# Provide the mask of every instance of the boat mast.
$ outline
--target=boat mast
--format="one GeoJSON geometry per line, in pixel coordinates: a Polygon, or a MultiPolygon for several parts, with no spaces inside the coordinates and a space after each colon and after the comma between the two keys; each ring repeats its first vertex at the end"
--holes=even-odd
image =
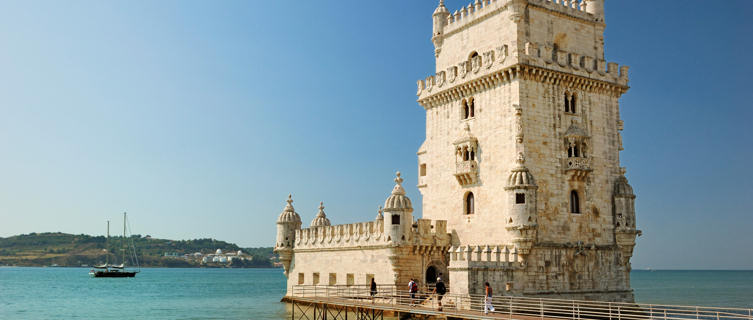
{"type": "Polygon", "coordinates": [[[106,257],[106,261],[105,265],[106,267],[109,263],[109,246],[108,248],[110,233],[109,235],[110,226],[110,222],[111,221],[107,220],[107,234],[105,247],[106,257]]]}
{"type": "Polygon", "coordinates": [[[122,246],[121,251],[122,249],[122,262],[124,268],[125,266],[125,260],[126,250],[125,246],[126,228],[126,212],[124,212],[124,218],[123,231],[122,246]]]}

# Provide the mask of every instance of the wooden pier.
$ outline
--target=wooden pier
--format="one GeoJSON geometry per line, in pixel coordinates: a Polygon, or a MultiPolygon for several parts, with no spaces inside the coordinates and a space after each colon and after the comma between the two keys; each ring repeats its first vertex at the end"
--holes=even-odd
{"type": "Polygon", "coordinates": [[[491,299],[495,310],[484,314],[484,296],[455,295],[448,293],[442,300],[442,309],[440,310],[436,295],[424,293],[412,298],[405,292],[401,292],[394,286],[379,286],[376,295],[372,297],[367,286],[323,286],[301,285],[293,287],[293,294],[282,298],[283,302],[289,303],[291,319],[300,320],[349,320],[420,319],[488,319],[552,320],[565,319],[636,320],[753,320],[753,309],[623,303],[501,296],[491,299]]]}

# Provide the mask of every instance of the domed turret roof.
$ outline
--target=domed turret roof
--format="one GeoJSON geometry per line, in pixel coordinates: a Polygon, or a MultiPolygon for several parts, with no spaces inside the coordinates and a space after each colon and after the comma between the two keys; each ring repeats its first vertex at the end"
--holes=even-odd
{"type": "Polygon", "coordinates": [[[623,196],[634,197],[634,194],[633,189],[628,182],[627,178],[623,175],[619,176],[621,177],[618,177],[615,183],[614,188],[614,195],[617,196],[623,196]]]}
{"type": "Polygon", "coordinates": [[[311,227],[316,227],[329,226],[331,225],[330,221],[326,216],[324,209],[323,202],[320,202],[319,211],[315,218],[313,219],[311,223],[311,227]]]}
{"type": "Polygon", "coordinates": [[[406,195],[406,193],[402,186],[403,179],[401,177],[401,173],[397,171],[395,180],[396,184],[393,189],[391,194],[386,200],[384,206],[384,212],[400,211],[413,212],[411,201],[406,195]]]}
{"type": "Polygon", "coordinates": [[[584,129],[580,128],[574,119],[573,120],[571,124],[565,133],[565,137],[587,137],[588,135],[584,129]]]}
{"type": "Polygon", "coordinates": [[[447,8],[446,8],[444,4],[444,0],[440,0],[439,3],[438,7],[435,10],[433,14],[433,15],[442,14],[449,14],[449,12],[447,8]]]}
{"type": "Polygon", "coordinates": [[[524,165],[525,161],[525,156],[520,152],[517,159],[518,166],[511,170],[508,180],[507,188],[524,188],[537,187],[533,176],[529,171],[524,165]]]}
{"type": "Polygon", "coordinates": [[[301,220],[300,216],[295,211],[292,205],[293,200],[291,195],[289,193],[288,200],[286,200],[287,204],[279,216],[277,223],[296,223],[300,224],[301,220]]]}

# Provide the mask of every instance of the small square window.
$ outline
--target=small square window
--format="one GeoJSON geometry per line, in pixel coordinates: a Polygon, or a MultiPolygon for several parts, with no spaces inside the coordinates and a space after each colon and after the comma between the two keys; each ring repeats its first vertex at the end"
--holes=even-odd
{"type": "Polygon", "coordinates": [[[329,273],[329,285],[336,285],[337,283],[337,278],[336,273],[329,273]]]}
{"type": "Polygon", "coordinates": [[[354,274],[350,273],[349,272],[346,276],[347,285],[350,286],[354,285],[354,274]]]}
{"type": "Polygon", "coordinates": [[[525,194],[523,193],[516,193],[515,202],[517,204],[525,204],[525,194]]]}
{"type": "Polygon", "coordinates": [[[304,283],[304,273],[299,273],[298,276],[298,283],[299,285],[303,285],[304,283]]]}
{"type": "Polygon", "coordinates": [[[314,285],[318,285],[319,283],[319,277],[320,279],[319,273],[313,273],[313,277],[312,280],[314,285]]]}
{"type": "Polygon", "coordinates": [[[397,225],[400,224],[400,215],[392,215],[391,222],[393,225],[397,225]]]}
{"type": "Polygon", "coordinates": [[[426,176],[426,164],[421,164],[419,170],[419,175],[423,177],[424,176],[426,176]]]}

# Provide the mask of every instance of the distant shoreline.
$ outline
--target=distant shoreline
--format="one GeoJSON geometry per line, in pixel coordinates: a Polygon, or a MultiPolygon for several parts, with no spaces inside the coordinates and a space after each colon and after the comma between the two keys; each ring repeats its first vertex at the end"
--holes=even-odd
{"type": "MultiPolygon", "coordinates": [[[[139,269],[283,269],[280,267],[239,267],[235,268],[227,267],[173,267],[155,266],[151,266],[145,267],[143,266],[139,269]]],[[[72,268],[79,269],[89,269],[93,267],[89,266],[90,267],[79,266],[20,266],[0,265],[0,269],[3,268],[29,268],[52,269],[57,269],[64,268],[68,269],[72,268]]],[[[132,269],[138,269],[137,267],[132,269]]]]}

